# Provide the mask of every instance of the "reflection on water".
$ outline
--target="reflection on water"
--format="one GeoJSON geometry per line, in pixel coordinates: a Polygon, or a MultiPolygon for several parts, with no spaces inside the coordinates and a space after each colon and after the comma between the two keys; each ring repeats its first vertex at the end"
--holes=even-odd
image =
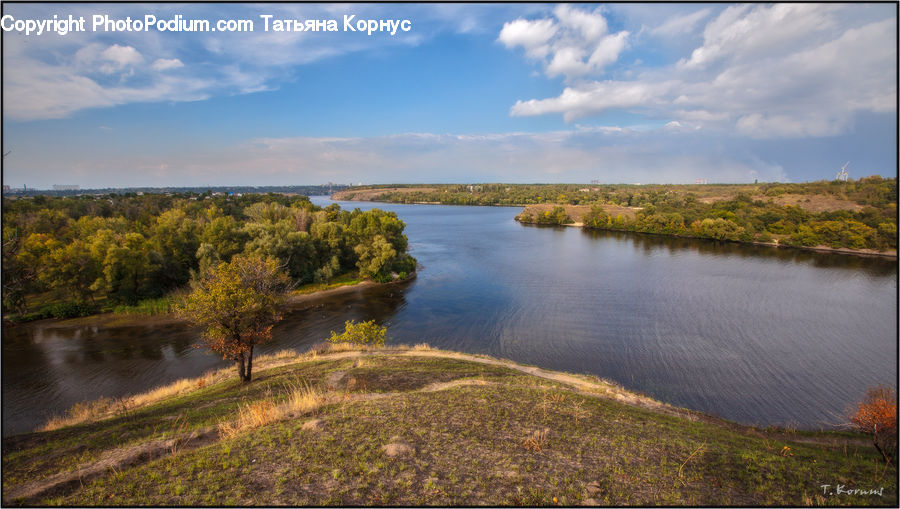
{"type": "MultiPolygon", "coordinates": [[[[351,319],[374,320],[389,327],[389,342],[412,344],[424,342],[443,348],[495,355],[549,368],[596,374],[670,402],[747,423],[797,425],[814,428],[838,422],[847,405],[859,398],[867,386],[896,380],[897,261],[659,236],[520,225],[512,219],[518,209],[508,208],[341,203],[345,206],[378,207],[396,211],[406,223],[411,249],[423,268],[417,279],[405,284],[362,288],[296,306],[273,331],[274,341],[259,349],[263,353],[286,348],[305,350],[351,319]]],[[[198,332],[178,324],[110,328],[62,327],[42,322],[3,329],[3,433],[26,431],[78,401],[104,396],[121,396],[227,364],[218,357],[192,347],[198,332]]]]}

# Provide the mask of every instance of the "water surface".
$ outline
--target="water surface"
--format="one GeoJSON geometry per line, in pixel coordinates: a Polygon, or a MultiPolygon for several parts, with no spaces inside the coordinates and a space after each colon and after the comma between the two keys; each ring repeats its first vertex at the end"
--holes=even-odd
{"type": "MultiPolygon", "coordinates": [[[[363,288],[296,307],[274,330],[274,341],[259,349],[264,352],[286,348],[307,349],[349,319],[374,320],[388,326],[390,343],[428,343],[436,347],[493,355],[552,369],[595,374],[672,403],[749,424],[785,424],[809,428],[827,427],[841,421],[848,405],[859,399],[870,384],[895,384],[897,351],[897,262],[891,260],[636,234],[583,231],[577,228],[524,226],[514,222],[515,208],[341,203],[342,207],[381,208],[396,211],[406,223],[411,250],[422,266],[418,279],[405,284],[363,288]]],[[[218,357],[195,348],[196,331],[180,324],[108,328],[63,328],[47,322],[3,329],[3,434],[26,431],[80,400],[132,393],[226,364],[218,357]]],[[[331,203],[319,196],[317,204],[331,203]]]]}

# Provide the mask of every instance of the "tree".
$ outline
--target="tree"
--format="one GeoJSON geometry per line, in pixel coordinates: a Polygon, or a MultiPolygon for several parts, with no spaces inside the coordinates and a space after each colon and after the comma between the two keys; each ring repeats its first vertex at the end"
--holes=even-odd
{"type": "Polygon", "coordinates": [[[583,223],[586,228],[598,228],[602,229],[608,227],[610,223],[610,218],[601,205],[593,205],[588,213],[583,216],[583,223]]]}
{"type": "Polygon", "coordinates": [[[851,415],[850,419],[856,429],[863,433],[872,435],[874,447],[879,451],[888,463],[897,452],[897,439],[898,435],[897,420],[897,399],[895,391],[891,388],[880,385],[868,389],[866,396],[858,405],[855,413],[851,415]]]}
{"type": "Polygon", "coordinates": [[[100,230],[92,241],[90,249],[93,256],[102,255],[102,274],[91,287],[92,290],[104,290],[113,299],[131,304],[135,303],[143,294],[151,272],[153,268],[153,264],[149,255],[150,250],[149,243],[145,237],[139,233],[127,233],[123,235],[114,235],[108,230],[100,230]]]}
{"type": "Polygon", "coordinates": [[[79,302],[83,302],[89,299],[94,302],[91,286],[101,274],[101,266],[92,255],[88,244],[80,239],[76,239],[66,244],[60,243],[47,253],[45,269],[40,273],[39,278],[48,288],[57,289],[61,293],[65,292],[73,296],[77,296],[79,302]]]}
{"type": "Polygon", "coordinates": [[[273,258],[251,257],[236,255],[228,263],[223,262],[203,275],[178,309],[183,316],[204,328],[203,339],[208,348],[236,362],[240,379],[245,383],[251,381],[254,346],[271,339],[271,327],[282,318],[279,309],[284,299],[290,280],[273,258]]]}
{"type": "Polygon", "coordinates": [[[377,281],[386,281],[390,279],[388,272],[397,254],[397,252],[385,238],[381,235],[376,235],[370,244],[362,243],[356,246],[354,250],[359,257],[357,264],[360,276],[366,278],[371,278],[377,281]]]}

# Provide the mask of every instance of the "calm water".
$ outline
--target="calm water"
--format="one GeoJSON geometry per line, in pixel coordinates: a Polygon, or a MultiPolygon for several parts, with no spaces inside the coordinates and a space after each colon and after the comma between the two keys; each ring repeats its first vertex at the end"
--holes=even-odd
{"type": "MultiPolygon", "coordinates": [[[[553,369],[595,374],[672,403],[750,424],[789,424],[812,429],[838,423],[848,405],[860,398],[868,385],[894,384],[897,376],[897,261],[639,235],[587,232],[574,228],[523,227],[512,219],[519,209],[509,208],[341,203],[342,207],[381,208],[397,211],[406,224],[411,248],[422,268],[417,279],[404,285],[361,289],[298,307],[287,314],[262,352],[291,348],[302,350],[318,342],[349,319],[374,320],[388,326],[390,343],[427,343],[438,347],[498,356],[553,369]]],[[[61,328],[47,323],[4,328],[2,344],[3,434],[27,431],[80,400],[129,394],[226,364],[220,358],[192,347],[197,332],[181,325],[110,328],[61,328]]]]}

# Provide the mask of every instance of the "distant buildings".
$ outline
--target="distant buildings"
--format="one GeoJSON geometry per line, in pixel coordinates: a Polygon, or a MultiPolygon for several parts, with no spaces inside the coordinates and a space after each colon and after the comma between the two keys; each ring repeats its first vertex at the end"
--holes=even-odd
{"type": "Polygon", "coordinates": [[[75,191],[80,189],[80,185],[53,185],[52,188],[55,191],[75,191]]]}

